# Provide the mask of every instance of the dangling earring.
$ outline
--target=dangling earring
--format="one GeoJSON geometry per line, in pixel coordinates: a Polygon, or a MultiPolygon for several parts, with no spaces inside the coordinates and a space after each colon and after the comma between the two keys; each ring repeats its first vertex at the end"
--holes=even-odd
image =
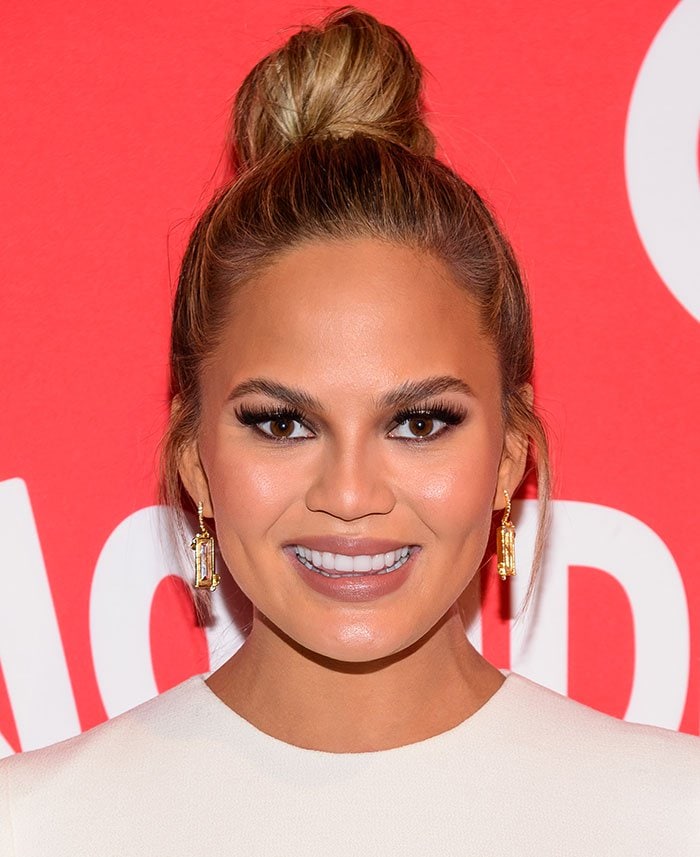
{"type": "Polygon", "coordinates": [[[214,592],[220,581],[220,577],[215,571],[215,555],[214,551],[215,545],[214,539],[205,527],[203,519],[203,505],[201,501],[198,505],[198,513],[200,532],[195,535],[191,542],[191,547],[195,552],[195,572],[194,587],[204,588],[214,592]]]}
{"type": "Polygon", "coordinates": [[[511,511],[511,501],[508,493],[505,489],[504,493],[506,500],[506,506],[501,523],[497,531],[497,567],[498,573],[503,581],[509,576],[515,575],[515,550],[514,546],[515,538],[515,528],[513,523],[509,519],[511,511]]]}

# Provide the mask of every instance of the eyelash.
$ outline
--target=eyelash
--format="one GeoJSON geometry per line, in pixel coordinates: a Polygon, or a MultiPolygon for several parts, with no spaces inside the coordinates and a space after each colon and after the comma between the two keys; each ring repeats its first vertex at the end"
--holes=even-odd
{"type": "MultiPolygon", "coordinates": [[[[442,436],[453,427],[462,423],[466,417],[466,413],[450,404],[442,401],[400,410],[395,414],[391,424],[393,430],[403,423],[409,420],[424,417],[444,422],[445,426],[435,434],[426,437],[396,438],[414,443],[425,443],[442,436]]],[[[252,427],[266,439],[279,443],[294,443],[307,438],[277,438],[263,431],[259,427],[261,423],[283,419],[300,423],[307,429],[312,430],[306,414],[302,411],[286,407],[272,409],[261,407],[244,406],[236,409],[236,416],[241,424],[252,427]]]]}

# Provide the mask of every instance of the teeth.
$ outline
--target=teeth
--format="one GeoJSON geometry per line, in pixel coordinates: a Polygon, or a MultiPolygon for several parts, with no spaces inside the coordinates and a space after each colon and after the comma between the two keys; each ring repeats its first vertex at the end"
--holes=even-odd
{"type": "MultiPolygon", "coordinates": [[[[369,572],[372,568],[372,557],[367,555],[361,555],[353,557],[352,568],[353,572],[369,572]]],[[[336,569],[337,567],[337,560],[336,562],[336,569]]]]}
{"type": "Polygon", "coordinates": [[[365,573],[372,571],[378,574],[385,574],[395,570],[405,563],[411,553],[409,546],[404,546],[400,549],[382,554],[353,556],[315,551],[298,544],[295,548],[297,556],[306,567],[328,577],[337,577],[365,573]]]}
{"type": "Polygon", "coordinates": [[[348,572],[353,571],[353,566],[354,562],[353,557],[340,554],[336,554],[334,557],[335,570],[339,572],[348,572]]]}

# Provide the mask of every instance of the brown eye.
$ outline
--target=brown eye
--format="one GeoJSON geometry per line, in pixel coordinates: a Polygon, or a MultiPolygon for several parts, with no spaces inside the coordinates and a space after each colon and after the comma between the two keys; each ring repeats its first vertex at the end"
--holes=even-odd
{"type": "Polygon", "coordinates": [[[314,433],[306,423],[306,419],[304,415],[293,410],[273,410],[242,407],[235,412],[240,424],[253,428],[257,435],[261,435],[274,440],[300,440],[315,437],[314,433]]]}
{"type": "Polygon", "coordinates": [[[293,431],[295,421],[283,417],[269,421],[270,432],[273,436],[281,438],[286,438],[290,437],[293,431]]]}
{"type": "Polygon", "coordinates": [[[454,415],[445,409],[431,411],[425,410],[416,410],[408,413],[404,412],[397,415],[394,429],[390,432],[389,437],[406,440],[421,441],[426,441],[435,439],[442,435],[449,426],[458,425],[464,418],[460,415],[454,415]]]}
{"type": "Polygon", "coordinates": [[[271,438],[279,440],[298,440],[313,437],[313,433],[302,421],[300,417],[289,416],[282,414],[268,414],[266,419],[260,419],[252,421],[261,433],[271,438]]]}
{"type": "Polygon", "coordinates": [[[432,419],[425,417],[416,417],[407,421],[408,428],[413,435],[419,437],[424,437],[428,436],[433,432],[434,422],[432,419]]]}

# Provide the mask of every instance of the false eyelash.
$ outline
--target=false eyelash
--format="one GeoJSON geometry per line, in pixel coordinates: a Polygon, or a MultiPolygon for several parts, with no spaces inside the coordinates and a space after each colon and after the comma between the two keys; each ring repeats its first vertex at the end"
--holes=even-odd
{"type": "Polygon", "coordinates": [[[276,408],[243,406],[236,410],[236,415],[239,421],[244,425],[253,426],[259,423],[279,419],[286,419],[301,422],[305,427],[309,428],[306,414],[300,411],[287,407],[276,408]]]}
{"type": "MultiPolygon", "coordinates": [[[[237,419],[244,425],[255,427],[266,439],[271,437],[259,429],[258,424],[264,422],[280,419],[300,422],[306,428],[312,430],[305,412],[288,407],[272,408],[261,406],[242,406],[236,410],[237,419]]],[[[391,423],[392,429],[404,422],[417,417],[428,416],[435,418],[443,422],[448,426],[460,425],[466,417],[464,411],[444,401],[439,401],[432,403],[427,403],[400,410],[395,414],[391,423]]],[[[437,438],[443,434],[444,430],[435,435],[421,439],[417,438],[412,442],[424,443],[437,438]]],[[[288,438],[286,439],[278,438],[274,441],[278,443],[291,442],[296,442],[301,439],[288,438]]]]}
{"type": "Polygon", "coordinates": [[[403,409],[396,414],[394,418],[394,424],[397,425],[407,420],[422,416],[430,416],[444,422],[448,425],[457,425],[463,422],[466,415],[462,410],[444,401],[439,401],[431,404],[427,403],[403,409]]]}

